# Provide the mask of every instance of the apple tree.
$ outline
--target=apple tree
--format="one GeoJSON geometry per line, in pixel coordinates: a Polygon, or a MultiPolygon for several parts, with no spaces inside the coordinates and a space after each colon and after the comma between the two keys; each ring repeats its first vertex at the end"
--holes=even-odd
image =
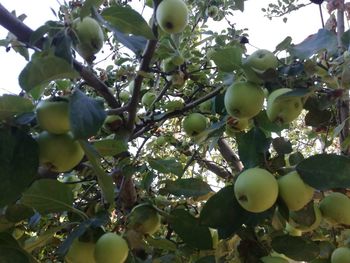
{"type": "Polygon", "coordinates": [[[9,31],[7,38],[0,41],[0,46],[23,57],[28,61],[18,77],[21,92],[17,95],[5,94],[0,97],[0,262],[65,262],[78,263],[171,262],[305,262],[341,263],[350,261],[350,201],[347,190],[350,186],[349,133],[350,31],[345,31],[344,24],[350,12],[350,3],[340,0],[302,2],[293,0],[276,1],[263,10],[269,18],[285,16],[307,5],[320,5],[322,25],[319,30],[300,43],[293,43],[291,36],[281,41],[274,50],[257,49],[249,52],[249,36],[243,25],[233,23],[232,16],[235,12],[244,12],[245,0],[155,0],[151,1],[76,0],[64,2],[56,12],[56,20],[48,21],[37,29],[28,28],[22,15],[18,16],[0,4],[0,25],[9,31]],[[322,6],[327,6],[329,15],[322,14],[322,6]]]}

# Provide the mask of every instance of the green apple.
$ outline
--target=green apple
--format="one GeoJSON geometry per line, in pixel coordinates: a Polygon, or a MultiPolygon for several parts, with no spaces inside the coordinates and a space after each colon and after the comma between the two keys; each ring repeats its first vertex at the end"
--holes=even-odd
{"type": "Polygon", "coordinates": [[[166,32],[170,34],[180,33],[184,30],[188,23],[188,8],[183,0],[163,0],[159,5],[156,11],[156,19],[161,29],[166,32]]]}
{"type": "Polygon", "coordinates": [[[293,90],[292,89],[286,88],[282,88],[274,91],[268,96],[266,113],[270,121],[279,124],[287,124],[291,122],[297,118],[300,114],[303,109],[303,103],[301,97],[279,97],[293,90]]]}
{"type": "Polygon", "coordinates": [[[183,127],[186,134],[190,136],[194,136],[198,135],[204,131],[207,128],[208,122],[207,118],[203,115],[199,113],[192,113],[184,118],[183,123],[183,127]]]}
{"type": "Polygon", "coordinates": [[[74,168],[82,159],[84,155],[84,152],[79,143],[73,139],[73,136],[69,133],[57,135],[42,131],[37,138],[37,140],[39,147],[39,159],[40,163],[49,167],[52,171],[59,172],[65,172],[70,170],[74,168]]]}
{"type": "Polygon", "coordinates": [[[121,101],[125,103],[126,102],[128,101],[131,95],[127,90],[123,90],[119,93],[119,97],[121,101]]]}
{"type": "Polygon", "coordinates": [[[264,169],[260,168],[251,168],[242,172],[238,177],[234,185],[235,196],[237,200],[242,207],[248,211],[256,213],[262,212],[272,207],[275,203],[277,199],[278,195],[278,185],[277,181],[273,175],[268,171],[264,169]]]}
{"type": "Polygon", "coordinates": [[[123,122],[122,118],[118,115],[108,115],[105,120],[102,126],[102,128],[105,132],[110,133],[115,132],[122,126],[123,122]]]}
{"type": "Polygon", "coordinates": [[[173,59],[170,57],[171,58],[164,59],[161,64],[161,68],[163,72],[168,73],[174,71],[179,67],[177,66],[173,63],[173,59]]]}
{"type": "Polygon", "coordinates": [[[163,136],[159,136],[154,142],[154,144],[160,147],[164,146],[167,142],[167,139],[163,136]]]}
{"type": "Polygon", "coordinates": [[[261,258],[260,257],[260,261],[264,263],[288,263],[289,261],[281,257],[271,256],[265,256],[261,258]]]}
{"type": "Polygon", "coordinates": [[[295,212],[290,212],[290,216],[289,221],[290,225],[303,232],[309,232],[314,230],[318,228],[320,225],[322,221],[322,215],[321,211],[318,206],[318,205],[314,203],[313,206],[314,218],[315,218],[314,222],[310,225],[307,225],[296,222],[296,221],[294,218],[293,220],[295,212]]]}
{"type": "Polygon", "coordinates": [[[259,49],[251,54],[246,60],[244,64],[250,67],[254,70],[258,72],[262,73],[268,69],[271,68],[276,68],[278,65],[278,61],[275,55],[271,52],[265,49],[259,49]]]}
{"type": "Polygon", "coordinates": [[[185,105],[183,100],[181,99],[176,99],[174,100],[173,100],[165,102],[164,107],[167,111],[170,111],[181,110],[184,106],[185,105]]]}
{"type": "Polygon", "coordinates": [[[205,101],[199,105],[199,110],[204,113],[210,113],[212,112],[212,108],[213,102],[210,98],[210,100],[205,101]]]}
{"type": "Polygon", "coordinates": [[[128,245],[125,239],[119,235],[114,233],[109,232],[104,234],[97,240],[94,251],[94,257],[97,263],[124,263],[128,257],[129,249],[128,245]]]}
{"type": "Polygon", "coordinates": [[[350,198],[344,194],[338,192],[334,192],[326,196],[321,200],[319,205],[323,218],[331,224],[334,225],[339,224],[350,225],[350,198]]]}
{"type": "Polygon", "coordinates": [[[176,54],[171,57],[171,61],[173,65],[178,66],[182,65],[183,63],[184,65],[185,59],[179,52],[178,54],[176,54]]]}
{"type": "Polygon", "coordinates": [[[39,102],[36,107],[36,115],[37,121],[39,125],[42,129],[55,134],[60,134],[67,133],[70,129],[69,106],[68,100],[64,98],[54,98],[46,100],[39,102]]]}
{"type": "Polygon", "coordinates": [[[148,204],[142,204],[135,206],[130,213],[128,217],[128,227],[140,233],[145,234],[151,235],[158,231],[161,225],[161,218],[157,211],[150,205],[148,204]]]}
{"type": "Polygon", "coordinates": [[[175,88],[180,88],[184,86],[186,82],[185,77],[183,72],[175,72],[171,75],[166,77],[169,82],[172,82],[172,86],[175,88]]]}
{"type": "Polygon", "coordinates": [[[264,100],[264,92],[260,87],[253,83],[249,82],[236,82],[229,87],[226,91],[224,99],[224,104],[227,112],[230,115],[240,119],[245,118],[251,118],[257,115],[261,110],[263,106],[264,100]]]}
{"type": "Polygon", "coordinates": [[[296,211],[302,209],[306,204],[312,200],[314,192],[314,188],[313,188],[305,183],[304,182],[296,171],[292,171],[278,179],[279,196],[284,202],[287,206],[290,211],[296,211]]]}
{"type": "Polygon", "coordinates": [[[96,263],[94,258],[94,254],[95,244],[91,242],[84,242],[80,241],[76,238],[72,243],[71,247],[69,248],[68,252],[65,257],[65,262],[70,263],[96,263]]]}
{"type": "Polygon", "coordinates": [[[332,252],[331,259],[331,263],[349,263],[350,261],[350,248],[348,247],[338,247],[332,252]]]}
{"type": "Polygon", "coordinates": [[[209,6],[207,10],[207,15],[212,18],[218,17],[217,16],[219,12],[219,10],[217,6],[211,5],[213,6],[209,6]]]}
{"type": "Polygon", "coordinates": [[[104,42],[104,34],[98,22],[94,19],[90,17],[85,17],[82,19],[78,18],[73,21],[73,29],[76,35],[77,39],[74,47],[78,54],[82,56],[84,59],[89,60],[97,53],[101,50],[104,42]]]}
{"type": "Polygon", "coordinates": [[[229,116],[226,122],[226,132],[229,136],[233,136],[235,133],[243,131],[248,128],[249,128],[250,124],[250,119],[246,118],[239,119],[231,116],[229,116]]]}
{"type": "Polygon", "coordinates": [[[141,103],[144,107],[149,108],[153,103],[157,97],[156,93],[149,91],[147,92],[142,96],[141,103]]]}

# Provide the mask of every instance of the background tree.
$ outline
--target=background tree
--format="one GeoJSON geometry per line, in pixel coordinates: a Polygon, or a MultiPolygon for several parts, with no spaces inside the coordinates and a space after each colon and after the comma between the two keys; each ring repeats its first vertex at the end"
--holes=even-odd
{"type": "Polygon", "coordinates": [[[232,12],[244,11],[244,0],[218,1],[153,0],[143,3],[145,10],[153,10],[150,18],[131,9],[128,1],[109,1],[88,0],[66,2],[57,11],[57,21],[49,21],[34,31],[0,4],[0,24],[10,32],[0,44],[27,58],[28,63],[19,76],[19,83],[23,91],[18,95],[4,95],[0,97],[0,209],[0,261],[9,262],[286,262],[298,261],[338,263],[349,254],[350,202],[347,189],[350,185],[348,152],[349,148],[348,106],[349,70],[349,32],[343,28],[350,4],[338,0],[303,2],[290,0],[279,1],[263,10],[269,16],[283,16],[308,4],[328,5],[329,17],[327,21],[321,13],[322,29],[295,45],[289,36],[272,51],[260,49],[248,55],[246,49],[249,41],[247,32],[231,22],[232,12]],[[227,27],[219,33],[207,27],[210,20],[226,22],[227,27]],[[108,53],[101,62],[96,59],[102,49],[108,53]]]}

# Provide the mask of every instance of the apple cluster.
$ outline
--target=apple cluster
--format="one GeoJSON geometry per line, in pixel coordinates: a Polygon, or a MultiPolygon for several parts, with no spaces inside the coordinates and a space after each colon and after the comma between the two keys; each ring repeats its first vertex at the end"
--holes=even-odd
{"type": "Polygon", "coordinates": [[[70,129],[69,106],[68,99],[63,97],[57,97],[50,99],[41,101],[37,104],[36,111],[36,116],[37,122],[43,131],[36,137],[39,147],[39,162],[54,172],[65,172],[74,168],[82,159],[84,155],[84,152],[79,143],[74,139],[70,129]]]}
{"type": "MultiPolygon", "coordinates": [[[[227,113],[232,117],[227,120],[226,127],[226,133],[230,136],[237,132],[245,130],[249,127],[250,120],[260,113],[264,105],[266,91],[263,86],[264,82],[261,76],[268,70],[275,70],[278,65],[278,60],[272,52],[264,49],[260,49],[252,53],[244,62],[242,66],[245,75],[245,79],[235,81],[231,86],[227,88],[224,99],[224,102],[227,113]]],[[[266,112],[267,116],[270,121],[279,125],[288,124],[297,118],[300,114],[303,108],[303,101],[301,97],[287,95],[292,89],[281,87],[271,92],[267,98],[266,112]]]]}

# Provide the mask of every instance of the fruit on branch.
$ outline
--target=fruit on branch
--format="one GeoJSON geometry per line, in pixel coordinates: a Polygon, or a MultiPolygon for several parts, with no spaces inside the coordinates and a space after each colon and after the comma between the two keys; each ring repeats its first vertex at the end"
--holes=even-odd
{"type": "Polygon", "coordinates": [[[218,17],[217,16],[219,12],[219,10],[217,6],[212,5],[211,7],[210,5],[206,11],[208,16],[212,18],[218,17]]]}
{"type": "Polygon", "coordinates": [[[316,229],[320,226],[322,219],[322,215],[320,210],[317,204],[313,203],[313,205],[314,221],[311,225],[307,225],[296,222],[296,213],[298,212],[290,212],[290,216],[289,221],[290,225],[303,232],[307,232],[312,231],[316,229]]]}
{"type": "Polygon", "coordinates": [[[161,64],[161,70],[166,73],[168,73],[174,71],[179,67],[177,66],[173,63],[173,62],[172,58],[166,58],[168,59],[164,59],[161,64]]]}
{"type": "Polygon", "coordinates": [[[185,58],[179,53],[174,55],[171,58],[171,63],[176,66],[180,66],[181,65],[185,62],[185,58]]]}
{"type": "Polygon", "coordinates": [[[36,118],[40,128],[54,134],[62,134],[67,133],[70,129],[69,106],[68,100],[64,98],[60,97],[56,98],[40,101],[36,107],[36,118]]]}
{"type": "Polygon", "coordinates": [[[81,56],[86,60],[89,61],[93,58],[94,55],[100,51],[103,45],[104,41],[104,34],[98,22],[94,19],[90,17],[85,17],[81,20],[82,19],[78,18],[73,21],[73,29],[76,35],[77,41],[74,41],[74,48],[78,53],[81,56]]]}
{"type": "Polygon", "coordinates": [[[213,103],[211,99],[209,100],[208,100],[204,102],[199,105],[199,111],[205,113],[211,113],[212,109],[212,107],[213,103]]]}
{"type": "Polygon", "coordinates": [[[350,198],[344,194],[337,192],[333,192],[322,199],[319,205],[323,218],[331,224],[334,225],[341,224],[350,225],[350,198]]]}
{"type": "Polygon", "coordinates": [[[240,132],[246,129],[250,126],[250,119],[246,118],[239,119],[231,116],[229,116],[226,122],[226,132],[229,136],[233,136],[236,132],[240,132]]]}
{"type": "Polygon", "coordinates": [[[242,172],[238,177],[234,185],[235,196],[237,200],[242,207],[248,211],[256,213],[262,212],[272,207],[276,201],[278,196],[278,185],[277,181],[273,175],[265,169],[259,168],[251,168],[242,172]]]}
{"type": "Polygon", "coordinates": [[[128,245],[125,239],[119,235],[114,233],[105,233],[97,240],[96,245],[94,251],[94,257],[97,263],[124,263],[128,257],[129,249],[128,245]]]}
{"type": "Polygon", "coordinates": [[[260,257],[260,261],[264,263],[288,263],[289,261],[281,257],[271,256],[265,256],[261,258],[260,257]]]}
{"type": "Polygon", "coordinates": [[[70,263],[95,263],[94,255],[95,243],[89,242],[85,242],[79,241],[77,237],[72,243],[65,257],[65,262],[70,263]]]}
{"type": "Polygon", "coordinates": [[[167,111],[171,111],[180,110],[184,107],[185,103],[184,103],[183,99],[176,99],[169,101],[165,102],[164,107],[167,111]]]}
{"type": "Polygon", "coordinates": [[[338,247],[332,252],[331,257],[331,263],[346,263],[350,262],[350,248],[348,247],[338,247]]]}
{"type": "Polygon", "coordinates": [[[259,49],[251,54],[246,60],[244,63],[246,67],[247,66],[260,73],[262,73],[271,68],[275,69],[278,65],[278,61],[275,55],[271,52],[265,49],[259,49]]]}
{"type": "Polygon", "coordinates": [[[180,88],[184,86],[186,82],[184,73],[180,71],[178,72],[174,72],[171,76],[167,76],[167,80],[171,82],[173,87],[176,88],[180,88]]]}
{"type": "Polygon", "coordinates": [[[144,107],[148,108],[152,105],[155,100],[157,96],[156,93],[150,91],[148,92],[147,92],[142,96],[141,103],[144,107]]]}
{"type": "Polygon", "coordinates": [[[187,116],[186,116],[183,122],[183,127],[186,134],[190,136],[194,136],[198,135],[204,131],[207,128],[208,122],[207,118],[203,115],[199,113],[193,113],[187,116]]]}
{"type": "Polygon", "coordinates": [[[305,183],[304,182],[296,171],[293,171],[281,177],[277,180],[279,189],[279,196],[284,202],[290,211],[296,211],[302,209],[306,204],[312,200],[314,192],[314,188],[313,188],[305,183]]]}
{"type": "Polygon", "coordinates": [[[126,103],[129,99],[131,95],[127,90],[122,90],[119,94],[119,99],[122,101],[120,102],[126,103]]]}
{"type": "Polygon", "coordinates": [[[116,132],[123,124],[123,122],[122,118],[118,115],[108,115],[105,120],[102,126],[102,128],[105,132],[109,133],[116,132]]]}
{"type": "Polygon", "coordinates": [[[161,218],[157,211],[150,205],[148,204],[140,204],[133,208],[128,217],[128,228],[134,229],[136,231],[140,233],[145,234],[151,235],[158,231],[161,225],[161,218]]]}
{"type": "Polygon", "coordinates": [[[270,121],[279,124],[279,125],[288,124],[297,118],[300,114],[303,109],[303,103],[301,97],[285,96],[281,96],[287,93],[292,91],[292,89],[286,88],[282,88],[274,91],[268,96],[266,113],[270,121]]]}
{"type": "Polygon", "coordinates": [[[233,116],[240,119],[245,118],[249,119],[257,115],[261,110],[263,106],[264,98],[264,93],[262,89],[257,85],[251,82],[245,82],[236,82],[227,89],[225,94],[224,101],[225,108],[229,115],[233,116]]]}
{"type": "Polygon", "coordinates": [[[180,33],[184,30],[188,23],[188,8],[183,0],[163,0],[159,5],[156,11],[156,19],[161,29],[166,32],[170,34],[180,33]]]}
{"type": "Polygon", "coordinates": [[[84,152],[79,143],[73,139],[73,136],[69,133],[57,135],[49,133],[46,131],[42,131],[37,138],[37,141],[39,145],[39,160],[41,164],[47,166],[51,170],[57,172],[65,172],[70,170],[74,168],[82,159],[84,155],[84,152]]]}

